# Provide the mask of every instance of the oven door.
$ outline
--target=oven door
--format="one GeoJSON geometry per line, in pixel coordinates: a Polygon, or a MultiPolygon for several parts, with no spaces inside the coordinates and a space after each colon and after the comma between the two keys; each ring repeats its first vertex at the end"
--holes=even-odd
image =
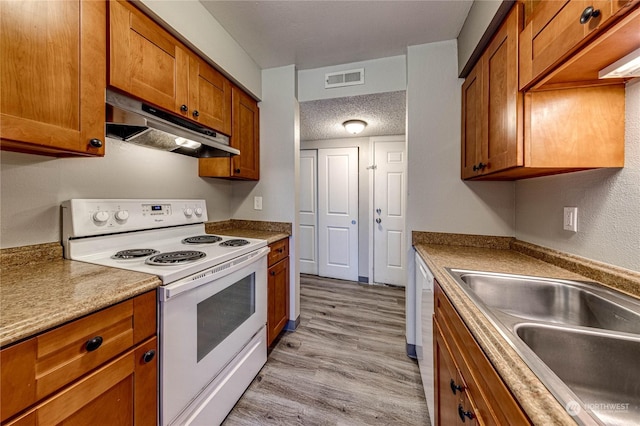
{"type": "Polygon", "coordinates": [[[192,401],[245,346],[266,323],[267,283],[267,264],[266,255],[269,249],[264,248],[182,280],[159,288],[160,310],[160,362],[161,424],[168,424],[192,401]]]}

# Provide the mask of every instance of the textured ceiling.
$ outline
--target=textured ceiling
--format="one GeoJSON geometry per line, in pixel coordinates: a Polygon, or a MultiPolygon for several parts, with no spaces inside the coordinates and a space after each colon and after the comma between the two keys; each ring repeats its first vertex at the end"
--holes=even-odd
{"type": "Polygon", "coordinates": [[[343,0],[235,1],[200,0],[204,6],[262,69],[294,64],[299,69],[308,69],[406,54],[407,46],[453,39],[457,37],[472,4],[472,0],[375,0],[347,1],[343,0]]]}
{"type": "Polygon", "coordinates": [[[397,135],[405,134],[406,110],[406,100],[405,91],[374,94],[304,102],[300,102],[300,129],[302,141],[374,136],[397,135]],[[363,132],[357,135],[352,135],[346,132],[341,123],[351,119],[360,119],[366,121],[368,125],[363,132]]]}

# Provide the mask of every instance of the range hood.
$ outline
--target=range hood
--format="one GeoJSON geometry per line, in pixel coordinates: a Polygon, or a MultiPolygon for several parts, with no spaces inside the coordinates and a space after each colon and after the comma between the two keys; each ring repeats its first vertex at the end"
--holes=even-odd
{"type": "Polygon", "coordinates": [[[107,113],[106,122],[106,133],[109,137],[144,146],[194,157],[221,157],[241,154],[239,150],[229,146],[229,137],[208,128],[189,121],[183,118],[111,90],[106,90],[107,113]]]}

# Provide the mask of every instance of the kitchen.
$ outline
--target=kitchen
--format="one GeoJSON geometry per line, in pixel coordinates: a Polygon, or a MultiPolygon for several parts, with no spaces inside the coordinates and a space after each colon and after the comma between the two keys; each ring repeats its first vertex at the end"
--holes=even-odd
{"type": "MultiPolygon", "coordinates": [[[[638,182],[639,178],[638,84],[628,83],[626,91],[625,168],[597,170],[511,182],[473,182],[460,180],[459,166],[460,116],[458,51],[456,39],[408,47],[406,57],[408,160],[407,230],[517,237],[522,240],[635,271],[639,270],[638,242],[640,238],[638,182]],[[578,234],[571,234],[561,230],[562,206],[580,207],[578,234]],[[435,185],[422,185],[426,182],[439,182],[435,185]]],[[[105,158],[65,159],[2,152],[2,248],[60,241],[59,206],[65,200],[84,197],[123,198],[172,197],[206,199],[210,221],[222,221],[230,218],[293,223],[292,253],[296,253],[297,195],[289,189],[296,180],[297,127],[296,68],[290,65],[260,70],[228,34],[209,35],[226,41],[233,54],[216,50],[206,42],[208,31],[225,31],[210,19],[198,3],[149,2],[149,7],[251,91],[261,94],[261,144],[274,148],[261,150],[262,168],[260,182],[231,182],[197,178],[194,159],[154,151],[109,139],[105,158]],[[263,211],[253,210],[253,196],[263,196],[263,211]]],[[[298,300],[299,284],[296,263],[291,262],[291,301],[289,318],[294,319],[300,315],[298,300]]]]}

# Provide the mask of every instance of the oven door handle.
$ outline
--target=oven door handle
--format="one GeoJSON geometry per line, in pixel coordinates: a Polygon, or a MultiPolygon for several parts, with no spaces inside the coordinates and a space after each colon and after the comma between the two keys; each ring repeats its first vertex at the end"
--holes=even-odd
{"type": "Polygon", "coordinates": [[[159,287],[159,297],[162,302],[166,301],[180,294],[228,275],[257,261],[268,254],[271,249],[267,246],[243,255],[198,273],[191,277],[188,277],[166,286],[159,287]]]}

